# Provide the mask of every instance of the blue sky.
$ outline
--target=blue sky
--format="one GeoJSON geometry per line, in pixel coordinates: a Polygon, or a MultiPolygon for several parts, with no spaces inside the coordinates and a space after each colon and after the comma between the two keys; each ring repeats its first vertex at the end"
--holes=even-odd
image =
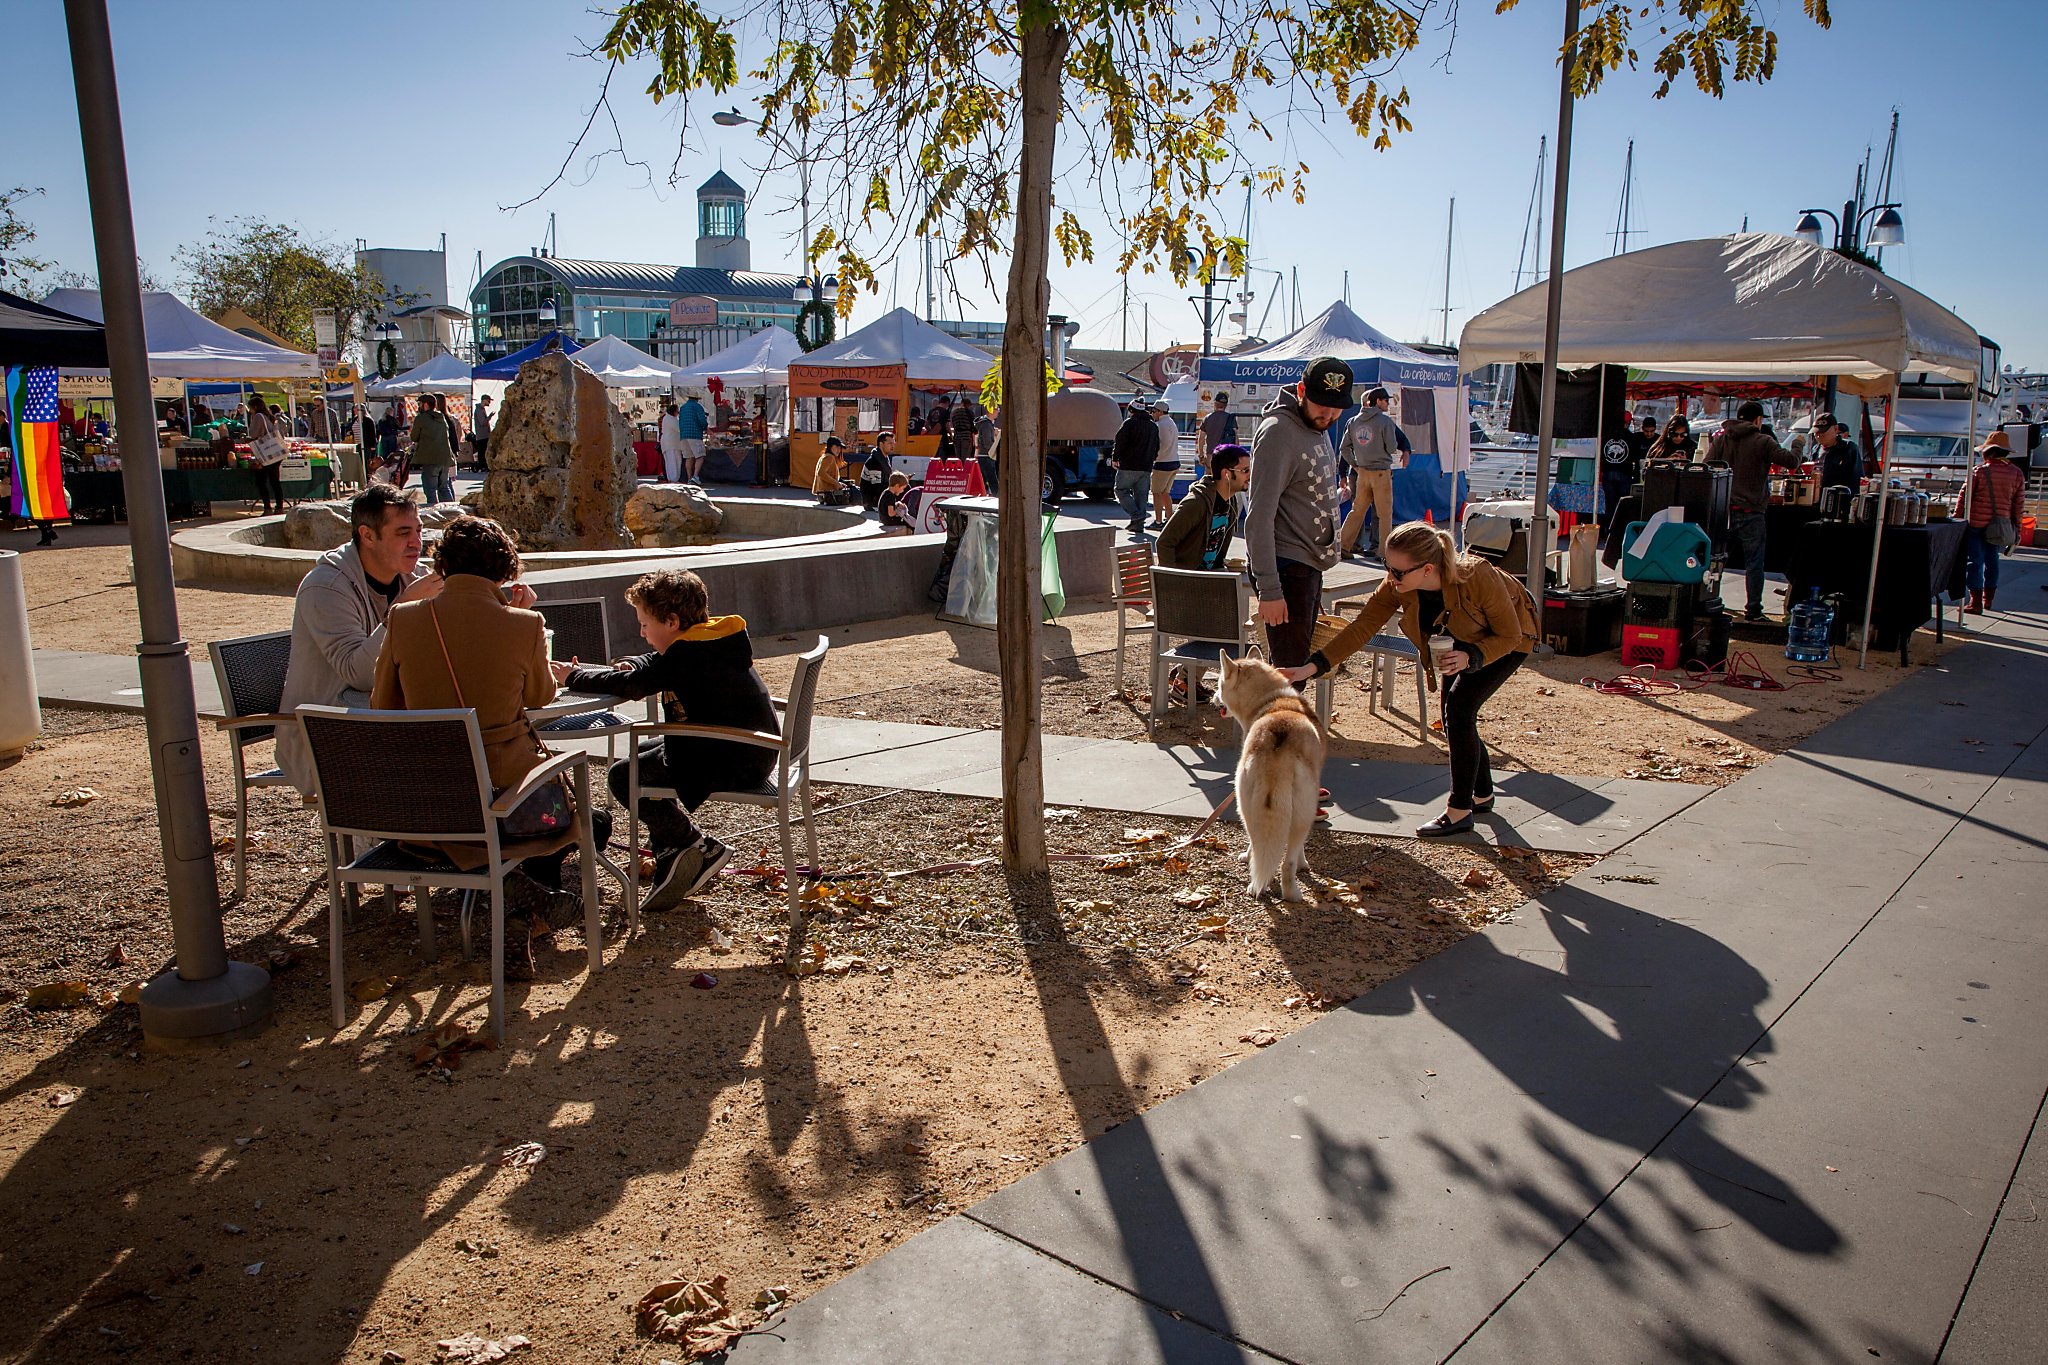
{"type": "MultiPolygon", "coordinates": [[[[751,131],[691,122],[680,194],[660,183],[675,150],[676,123],[624,77],[614,83],[628,148],[654,162],[657,186],[617,159],[573,167],[570,181],[516,214],[499,210],[545,185],[590,108],[600,70],[573,55],[604,23],[575,0],[358,0],[341,10],[249,0],[110,0],[141,254],[160,277],[175,279],[175,249],[204,235],[210,218],[249,215],[297,224],[313,236],[385,246],[430,247],[447,233],[452,292],[466,292],[479,250],[486,265],[536,244],[553,209],[561,255],[687,264],[696,234],[690,188],[721,165],[752,188],[762,156],[751,131]]],[[[1794,0],[1759,0],[1782,35],[1777,78],[1713,101],[1687,86],[1656,102],[1648,72],[1620,75],[1576,113],[1568,265],[1609,254],[1626,141],[1635,138],[1634,247],[1750,227],[1789,231],[1802,207],[1845,201],[1867,144],[1881,148],[1893,106],[1902,114],[1893,197],[1904,201],[1908,246],[1886,252],[1886,267],[2002,343],[2008,362],[2048,367],[2041,258],[2048,180],[2024,145],[2037,104],[2048,0],[1833,0],[1834,29],[1815,30],[1794,0]]],[[[1312,168],[1308,204],[1260,206],[1254,217],[1256,265],[1298,273],[1307,314],[1337,298],[1348,270],[1353,307],[1383,330],[1406,339],[1439,334],[1447,200],[1457,196],[1450,329],[1511,291],[1540,135],[1554,128],[1557,0],[1525,0],[1515,13],[1496,17],[1488,0],[1465,0],[1449,63],[1405,66],[1416,130],[1377,154],[1339,128],[1296,122],[1293,148],[1312,168]]],[[[40,232],[36,252],[90,271],[91,243],[61,7],[57,0],[7,0],[12,38],[29,53],[0,85],[0,118],[12,131],[4,179],[47,190],[23,207],[40,232]]],[[[1106,225],[1097,221],[1098,263],[1054,271],[1055,306],[1084,321],[1083,344],[1120,344],[1119,281],[1106,225]]],[[[1133,275],[1129,344],[1138,346],[1149,302],[1152,345],[1199,336],[1195,311],[1167,279],[1133,275]]],[[[750,217],[757,269],[794,268],[794,177],[765,183],[750,217]]],[[[898,302],[919,304],[918,265],[906,257],[895,276],[898,302]]],[[[1066,196],[1093,204],[1091,188],[1064,156],[1066,196]]],[[[884,268],[882,298],[860,302],[857,323],[888,307],[891,273],[884,268]]],[[[998,315],[986,291],[966,304],[969,316],[998,315]]],[[[1284,299],[1264,332],[1284,332],[1284,299]]]]}

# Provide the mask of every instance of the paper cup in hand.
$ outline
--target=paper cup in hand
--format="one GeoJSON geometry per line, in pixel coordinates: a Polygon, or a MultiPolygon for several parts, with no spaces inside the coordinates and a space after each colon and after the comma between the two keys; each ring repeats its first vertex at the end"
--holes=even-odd
{"type": "Polygon", "coordinates": [[[1433,663],[1440,672],[1446,654],[1458,648],[1456,640],[1448,635],[1436,635],[1429,638],[1428,645],[1433,663]]]}

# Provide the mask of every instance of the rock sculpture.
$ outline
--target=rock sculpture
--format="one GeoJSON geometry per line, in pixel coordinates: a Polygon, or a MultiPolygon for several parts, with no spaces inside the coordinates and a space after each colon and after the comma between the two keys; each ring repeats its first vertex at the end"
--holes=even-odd
{"type": "Polygon", "coordinates": [[[325,552],[347,544],[351,535],[349,502],[345,500],[304,502],[290,507],[285,514],[282,527],[283,543],[287,548],[325,552]]]}
{"type": "Polygon", "coordinates": [[[723,511],[700,486],[684,484],[655,484],[638,487],[626,501],[623,516],[625,528],[639,548],[711,544],[725,519],[723,511]]]}
{"type": "Polygon", "coordinates": [[[626,422],[595,375],[557,351],[524,363],[499,408],[489,448],[489,469],[474,510],[510,529],[523,549],[536,551],[624,549],[633,544],[623,524],[624,507],[638,480],[626,422]]]}

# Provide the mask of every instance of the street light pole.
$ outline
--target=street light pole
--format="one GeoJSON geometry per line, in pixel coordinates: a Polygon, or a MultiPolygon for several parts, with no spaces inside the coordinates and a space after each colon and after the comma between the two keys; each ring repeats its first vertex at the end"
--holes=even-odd
{"type": "MultiPolygon", "coordinates": [[[[1563,288],[1566,217],[1574,103],[1571,81],[1576,58],[1571,51],[1579,25],[1579,0],[1566,0],[1563,47],[1567,59],[1560,62],[1560,93],[1557,132],[1557,157],[1554,185],[1541,385],[1539,431],[1526,581],[1534,604],[1538,638],[1541,642],[1549,554],[1555,549],[1555,537],[1549,533],[1547,494],[1554,439],[1563,288]]],[[[1540,643],[1536,647],[1537,657],[1549,657],[1549,647],[1540,643]]]]}
{"type": "Polygon", "coordinates": [[[65,9],[117,418],[140,625],[139,672],[177,966],[149,982],[140,996],[140,1018],[147,1043],[168,1049],[205,1039],[225,1040],[259,1028],[273,1010],[270,977],[263,969],[227,959],[188,649],[179,629],[164,493],[153,446],[156,432],[117,87],[104,0],[66,0],[65,9]]]}

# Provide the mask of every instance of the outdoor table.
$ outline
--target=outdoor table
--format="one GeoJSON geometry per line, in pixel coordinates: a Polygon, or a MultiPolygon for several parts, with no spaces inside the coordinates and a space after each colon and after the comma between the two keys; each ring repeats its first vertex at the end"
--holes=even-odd
{"type": "MultiPolygon", "coordinates": [[[[253,472],[244,468],[160,470],[166,507],[175,515],[185,515],[198,506],[217,501],[255,501],[261,497],[253,472]]],[[[76,520],[125,520],[127,515],[122,471],[115,470],[66,470],[63,475],[67,497],[76,520]]],[[[308,480],[292,480],[281,483],[286,498],[293,500],[326,497],[331,487],[332,471],[330,466],[313,465],[308,480]]]]}
{"type": "Polygon", "coordinates": [[[529,708],[526,712],[529,721],[537,727],[567,716],[606,710],[621,704],[622,698],[597,694],[585,694],[563,691],[558,693],[554,700],[540,707],[529,708]]]}
{"type": "Polygon", "coordinates": [[[1384,574],[1383,570],[1349,561],[1342,561],[1323,574],[1321,601],[1323,611],[1332,611],[1343,602],[1361,599],[1376,589],[1384,574]]]}
{"type": "Polygon", "coordinates": [[[706,481],[735,484],[757,484],[761,482],[760,473],[763,448],[752,444],[706,444],[703,476],[706,481]]]}
{"type": "MultiPolygon", "coordinates": [[[[1958,599],[1964,592],[1963,523],[1951,520],[1913,527],[1885,526],[1871,621],[1874,645],[1889,649],[1895,641],[1902,664],[1907,662],[1912,633],[1933,618],[1937,640],[1944,638],[1942,616],[1935,599],[1942,594],[1958,599]]],[[[1786,599],[1789,606],[1803,602],[1816,586],[1824,596],[1839,592],[1843,601],[1837,627],[1862,621],[1869,575],[1872,525],[1814,521],[1807,522],[1797,534],[1786,599]]]]}

